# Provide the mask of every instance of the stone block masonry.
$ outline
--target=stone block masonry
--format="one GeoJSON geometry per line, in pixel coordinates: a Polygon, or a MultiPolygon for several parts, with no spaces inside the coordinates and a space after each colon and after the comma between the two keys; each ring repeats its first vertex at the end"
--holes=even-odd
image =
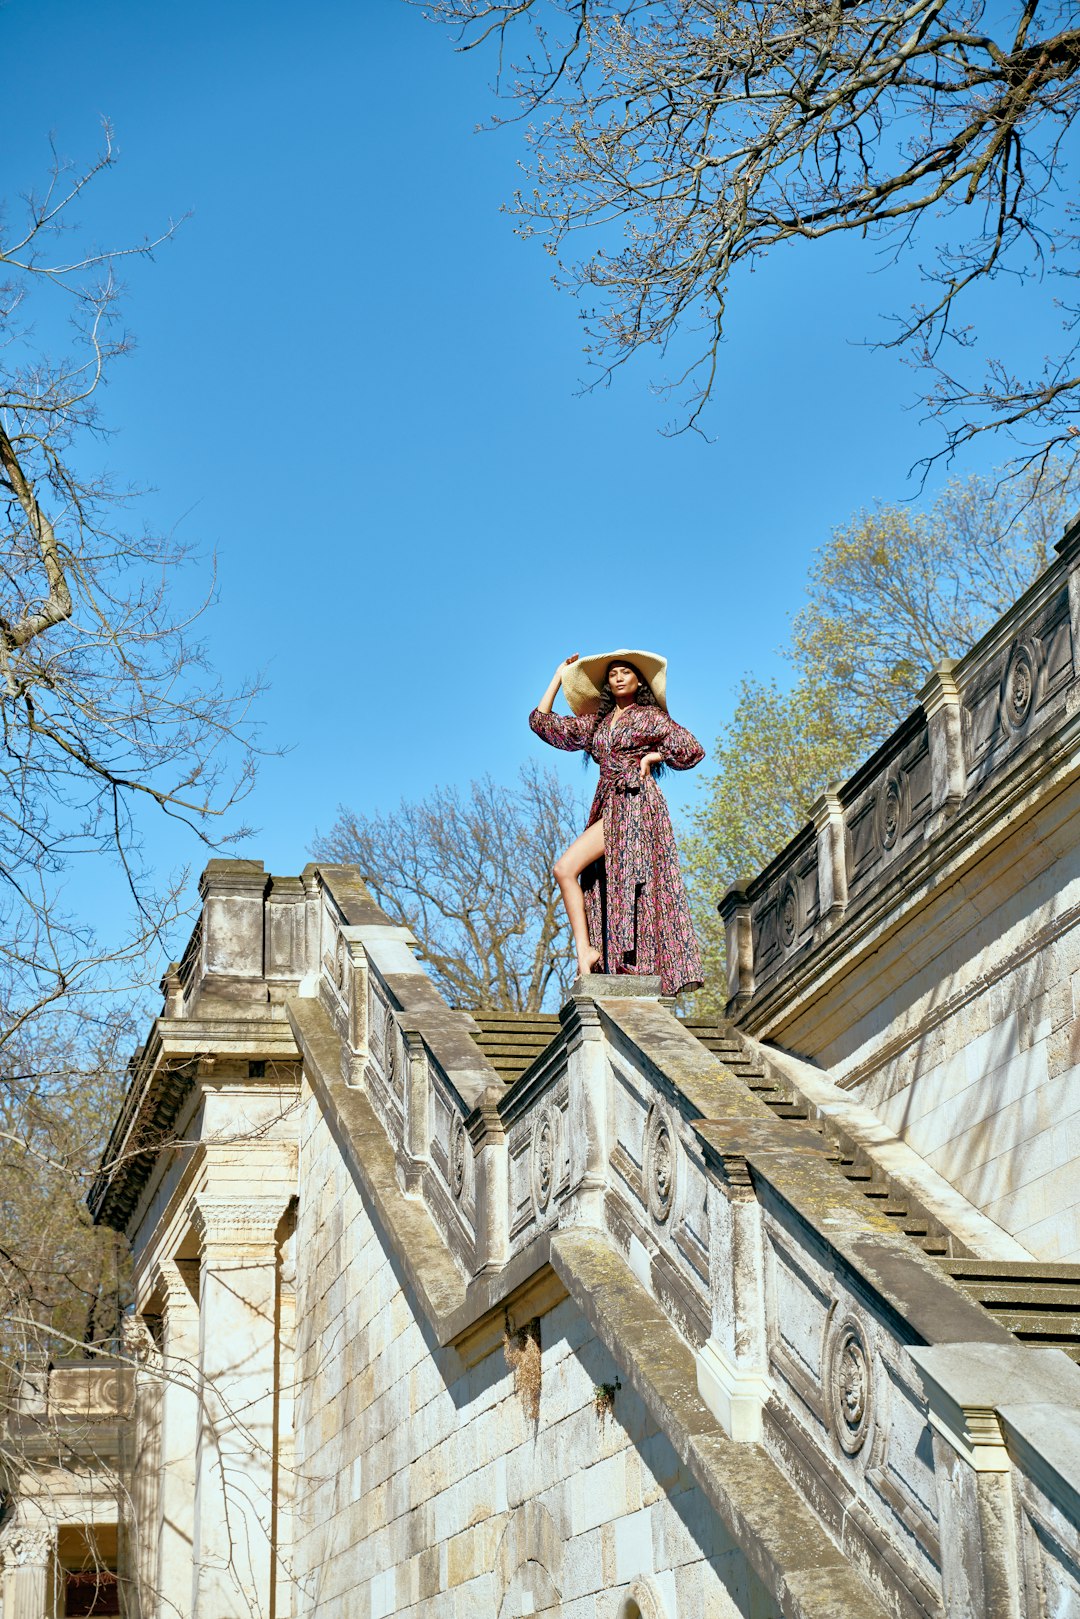
{"type": "Polygon", "coordinates": [[[313,1095],[307,1094],[302,1111],[297,1287],[295,1576],[303,1608],[328,1619],[505,1616],[557,1611],[565,1619],[617,1615],[630,1592],[654,1592],[670,1619],[772,1619],[778,1608],[611,1356],[569,1298],[542,1318],[542,1380],[538,1421],[532,1421],[500,1346],[467,1369],[455,1349],[432,1346],[429,1330],[414,1310],[313,1095]],[[598,1410],[597,1389],[615,1389],[612,1412],[598,1410]]]}

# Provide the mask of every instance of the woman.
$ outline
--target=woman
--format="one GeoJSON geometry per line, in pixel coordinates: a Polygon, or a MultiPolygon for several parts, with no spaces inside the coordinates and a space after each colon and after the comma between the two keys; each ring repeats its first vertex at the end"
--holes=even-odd
{"type": "Polygon", "coordinates": [[[529,722],[534,732],[553,747],[589,752],[600,768],[600,778],[585,832],[564,852],[554,868],[574,937],[580,973],[602,972],[660,976],[663,995],[701,987],[701,966],[666,803],[652,776],[655,768],[691,769],[705,754],[693,735],[672,721],[665,708],[666,660],[654,654],[624,650],[580,659],[576,653],[562,662],[529,722]],[[551,712],[560,685],[574,714],[569,719],[551,712]]]}

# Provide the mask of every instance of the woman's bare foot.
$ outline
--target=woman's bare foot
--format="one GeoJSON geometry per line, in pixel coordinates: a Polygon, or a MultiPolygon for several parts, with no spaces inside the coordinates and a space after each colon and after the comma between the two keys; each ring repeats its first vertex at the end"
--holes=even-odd
{"type": "Polygon", "coordinates": [[[578,967],[580,976],[587,976],[595,972],[598,967],[602,965],[602,951],[590,946],[586,951],[578,953],[578,967]]]}

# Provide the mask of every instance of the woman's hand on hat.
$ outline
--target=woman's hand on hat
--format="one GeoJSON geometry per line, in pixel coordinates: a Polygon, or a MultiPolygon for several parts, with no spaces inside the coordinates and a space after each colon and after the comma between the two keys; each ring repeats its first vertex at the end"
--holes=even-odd
{"type": "Polygon", "coordinates": [[[579,660],[580,654],[574,653],[565,658],[558,667],[558,672],[561,676],[561,672],[579,660]]]}

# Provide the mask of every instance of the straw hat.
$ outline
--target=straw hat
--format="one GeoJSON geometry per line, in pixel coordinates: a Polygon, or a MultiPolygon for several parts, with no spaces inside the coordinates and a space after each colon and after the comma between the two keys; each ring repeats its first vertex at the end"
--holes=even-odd
{"type": "Polygon", "coordinates": [[[562,670],[562,690],[573,713],[577,715],[593,712],[599,704],[608,667],[614,662],[632,663],[648,683],[659,705],[666,710],[666,658],[647,651],[618,649],[607,653],[584,656],[562,670]]]}

